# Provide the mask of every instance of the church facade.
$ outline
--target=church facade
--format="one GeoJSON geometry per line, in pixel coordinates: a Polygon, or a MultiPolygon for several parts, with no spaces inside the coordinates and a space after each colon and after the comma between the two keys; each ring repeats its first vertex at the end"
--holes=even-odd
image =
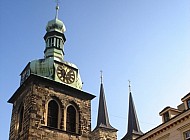
{"type": "MultiPolygon", "coordinates": [[[[97,126],[91,131],[91,101],[96,97],[92,94],[82,90],[82,83],[79,70],[75,64],[64,61],[64,44],[66,40],[64,33],[66,30],[64,23],[58,18],[58,13],[59,7],[57,4],[56,9],[56,15],[54,19],[49,21],[46,27],[46,32],[44,39],[46,46],[44,52],[44,58],[31,61],[25,67],[21,74],[20,86],[8,101],[13,105],[10,129],[9,138],[11,140],[117,140],[117,129],[112,126],[109,121],[109,117],[107,109],[102,76],[101,77],[99,104],[97,120],[97,126]]],[[[159,114],[163,117],[164,123],[144,134],[140,129],[134,103],[133,100],[131,90],[129,92],[128,129],[122,140],[175,140],[190,140],[190,94],[189,94],[182,98],[183,103],[178,109],[166,108],[159,114]],[[179,132],[179,137],[174,136],[179,132]]],[[[129,89],[131,88],[129,84],[129,89]]]]}

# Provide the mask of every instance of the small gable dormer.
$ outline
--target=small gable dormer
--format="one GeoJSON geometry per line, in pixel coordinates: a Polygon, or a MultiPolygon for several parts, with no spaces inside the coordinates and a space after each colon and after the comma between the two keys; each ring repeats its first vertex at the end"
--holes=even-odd
{"type": "Polygon", "coordinates": [[[159,114],[161,117],[162,115],[162,122],[164,123],[168,121],[177,115],[181,113],[186,110],[190,109],[190,91],[188,94],[184,96],[181,100],[182,102],[181,104],[177,106],[177,110],[176,108],[173,108],[169,106],[165,107],[159,114]]]}
{"type": "Polygon", "coordinates": [[[159,114],[161,117],[162,115],[162,122],[164,123],[168,121],[177,115],[181,113],[181,111],[177,109],[173,108],[169,106],[165,107],[159,114]]]}
{"type": "Polygon", "coordinates": [[[184,104],[185,108],[185,110],[190,109],[190,91],[188,94],[184,96],[181,100],[184,104]]]}

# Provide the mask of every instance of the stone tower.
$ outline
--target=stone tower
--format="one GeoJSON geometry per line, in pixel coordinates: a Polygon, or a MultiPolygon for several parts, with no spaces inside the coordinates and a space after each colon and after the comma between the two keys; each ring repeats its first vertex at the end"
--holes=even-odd
{"type": "Polygon", "coordinates": [[[66,30],[64,23],[58,19],[58,12],[59,8],[57,4],[56,9],[56,15],[54,19],[48,22],[46,29],[46,33],[44,37],[46,45],[44,52],[44,58],[36,60],[29,62],[22,72],[21,77],[20,86],[8,101],[8,102],[13,104],[9,138],[11,140],[39,140],[43,139],[48,140],[89,140],[91,129],[91,101],[95,96],[86,92],[82,91],[82,84],[79,72],[77,66],[69,62],[64,61],[64,44],[66,40],[64,33],[66,30]]]}
{"type": "Polygon", "coordinates": [[[102,79],[102,75],[101,77],[100,93],[99,100],[99,104],[98,113],[97,124],[95,128],[92,132],[91,136],[91,140],[117,140],[117,132],[118,130],[111,126],[109,120],[107,108],[106,104],[106,100],[104,92],[104,89],[102,79]]]}
{"type": "Polygon", "coordinates": [[[120,140],[133,140],[137,138],[142,135],[143,135],[142,130],[141,132],[140,128],[136,112],[135,106],[133,100],[131,90],[131,86],[129,82],[129,104],[128,119],[128,127],[127,134],[120,140]]]}

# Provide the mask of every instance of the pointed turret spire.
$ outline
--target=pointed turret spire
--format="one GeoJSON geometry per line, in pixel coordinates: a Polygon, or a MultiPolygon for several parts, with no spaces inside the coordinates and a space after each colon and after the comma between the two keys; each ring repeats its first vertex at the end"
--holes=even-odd
{"type": "Polygon", "coordinates": [[[131,84],[129,80],[129,105],[128,120],[128,129],[127,134],[121,139],[124,140],[133,140],[131,139],[136,138],[142,135],[143,134],[141,130],[140,129],[140,128],[136,112],[135,107],[132,96],[131,88],[131,84]]]}
{"type": "Polygon", "coordinates": [[[97,125],[95,129],[100,128],[106,128],[114,130],[117,130],[111,126],[109,122],[108,112],[107,109],[105,96],[104,92],[103,83],[103,75],[101,70],[101,81],[100,90],[99,103],[98,116],[97,121],[97,125]]]}

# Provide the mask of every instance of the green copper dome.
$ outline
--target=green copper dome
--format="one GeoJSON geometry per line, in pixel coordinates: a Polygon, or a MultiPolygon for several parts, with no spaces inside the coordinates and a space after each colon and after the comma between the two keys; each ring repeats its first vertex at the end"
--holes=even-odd
{"type": "Polygon", "coordinates": [[[56,18],[48,22],[47,27],[46,25],[46,30],[47,32],[56,31],[63,33],[66,31],[66,28],[63,22],[60,20],[56,18]]]}
{"type": "Polygon", "coordinates": [[[46,25],[46,30],[47,32],[56,31],[63,33],[66,31],[66,28],[64,24],[61,20],[58,19],[58,13],[59,7],[57,4],[56,9],[56,14],[55,19],[52,20],[48,22],[47,27],[46,25]]]}

